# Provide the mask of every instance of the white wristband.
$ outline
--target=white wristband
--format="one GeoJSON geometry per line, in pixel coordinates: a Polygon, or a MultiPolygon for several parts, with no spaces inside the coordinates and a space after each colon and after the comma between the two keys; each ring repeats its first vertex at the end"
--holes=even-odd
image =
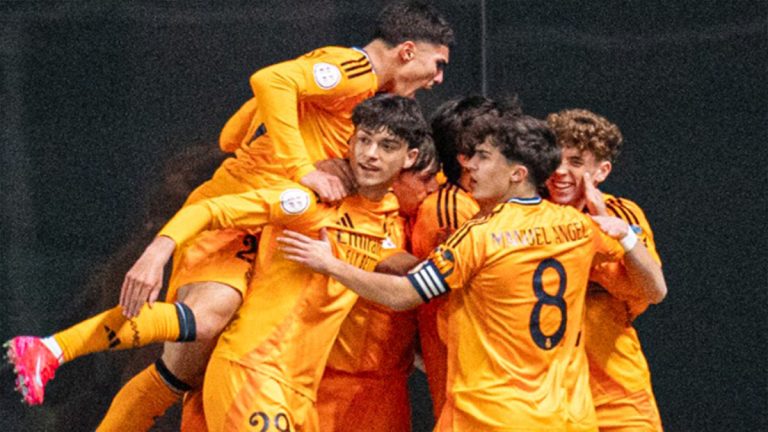
{"type": "Polygon", "coordinates": [[[621,239],[619,241],[625,252],[629,251],[637,244],[638,238],[631,226],[630,226],[626,235],[621,239]]]}

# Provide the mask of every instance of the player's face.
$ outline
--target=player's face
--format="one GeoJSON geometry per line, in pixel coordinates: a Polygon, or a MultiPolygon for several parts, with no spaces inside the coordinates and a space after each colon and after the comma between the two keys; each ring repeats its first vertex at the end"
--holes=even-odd
{"type": "Polygon", "coordinates": [[[361,193],[367,188],[388,188],[401,170],[412,166],[418,155],[418,149],[409,149],[406,142],[402,139],[392,134],[386,129],[373,130],[357,127],[351,141],[351,166],[361,193]]]}
{"type": "Polygon", "coordinates": [[[433,168],[429,167],[419,172],[404,171],[397,177],[392,185],[393,192],[397,197],[400,207],[400,214],[405,217],[415,217],[418,211],[420,205],[428,195],[437,190],[438,186],[433,168]]]}
{"type": "Polygon", "coordinates": [[[576,206],[580,208],[584,202],[584,174],[589,173],[595,186],[606,177],[602,174],[606,161],[598,161],[592,152],[586,150],[582,151],[574,147],[563,147],[561,163],[558,168],[546,183],[550,196],[550,200],[559,204],[576,206]]]}
{"type": "Polygon", "coordinates": [[[449,48],[444,45],[438,45],[425,42],[415,42],[406,47],[402,54],[404,63],[395,78],[393,93],[407,97],[415,97],[416,90],[425,89],[430,89],[434,86],[442,83],[444,78],[444,70],[449,60],[449,48]]]}
{"type": "Polygon", "coordinates": [[[475,152],[466,165],[470,173],[470,184],[473,198],[480,203],[499,203],[505,200],[510,191],[510,178],[509,174],[512,167],[503,154],[494,146],[487,140],[475,147],[475,152]]]}

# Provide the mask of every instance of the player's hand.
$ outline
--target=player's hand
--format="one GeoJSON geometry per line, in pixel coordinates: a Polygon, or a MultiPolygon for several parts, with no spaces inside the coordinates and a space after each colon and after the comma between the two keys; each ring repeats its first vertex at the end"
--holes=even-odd
{"type": "Polygon", "coordinates": [[[608,216],[602,192],[594,185],[591,175],[589,173],[585,172],[583,176],[583,190],[588,210],[591,215],[608,216]]]}
{"type": "Polygon", "coordinates": [[[349,191],[345,188],[344,184],[340,178],[336,176],[319,170],[315,170],[302,177],[299,183],[304,186],[309,188],[318,194],[321,201],[328,203],[332,203],[340,200],[349,194],[349,191]]]}
{"type": "Polygon", "coordinates": [[[357,187],[357,184],[352,170],[348,160],[341,158],[333,158],[319,161],[314,164],[317,169],[337,177],[341,180],[348,194],[353,194],[357,187]]]}
{"type": "Polygon", "coordinates": [[[324,227],[320,232],[320,239],[316,240],[294,231],[284,230],[277,240],[281,244],[280,248],[287,259],[303,265],[318,273],[329,274],[333,263],[337,260],[334,256],[331,250],[331,245],[328,239],[327,231],[324,227]]]}
{"type": "Polygon", "coordinates": [[[592,219],[597,223],[601,230],[609,236],[615,239],[620,240],[628,234],[630,228],[626,221],[612,216],[600,216],[592,215],[592,219]]]}
{"type": "Polygon", "coordinates": [[[175,250],[175,242],[168,237],[160,236],[155,238],[128,272],[122,285],[119,304],[123,309],[123,315],[128,318],[137,317],[144,303],[148,302],[151,306],[157,298],[162,287],[164,267],[175,250]]]}

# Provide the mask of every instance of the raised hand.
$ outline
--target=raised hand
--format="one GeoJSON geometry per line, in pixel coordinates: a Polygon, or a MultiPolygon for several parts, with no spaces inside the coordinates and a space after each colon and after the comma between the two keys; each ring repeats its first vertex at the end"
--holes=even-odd
{"type": "Polygon", "coordinates": [[[594,185],[591,175],[586,171],[583,176],[583,190],[587,208],[591,215],[608,216],[602,192],[594,185]]]}

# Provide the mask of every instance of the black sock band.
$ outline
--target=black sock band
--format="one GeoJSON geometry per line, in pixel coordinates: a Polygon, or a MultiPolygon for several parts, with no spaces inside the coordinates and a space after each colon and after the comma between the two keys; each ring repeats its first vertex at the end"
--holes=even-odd
{"type": "Polygon", "coordinates": [[[155,363],[155,366],[160,376],[167,385],[174,391],[178,393],[183,393],[191,390],[192,387],[178,378],[167,368],[162,359],[158,359],[155,363]]]}
{"type": "Polygon", "coordinates": [[[176,310],[179,323],[179,336],[177,340],[179,342],[185,342],[194,341],[196,338],[196,327],[194,314],[188,306],[181,302],[175,302],[176,310]]]}

